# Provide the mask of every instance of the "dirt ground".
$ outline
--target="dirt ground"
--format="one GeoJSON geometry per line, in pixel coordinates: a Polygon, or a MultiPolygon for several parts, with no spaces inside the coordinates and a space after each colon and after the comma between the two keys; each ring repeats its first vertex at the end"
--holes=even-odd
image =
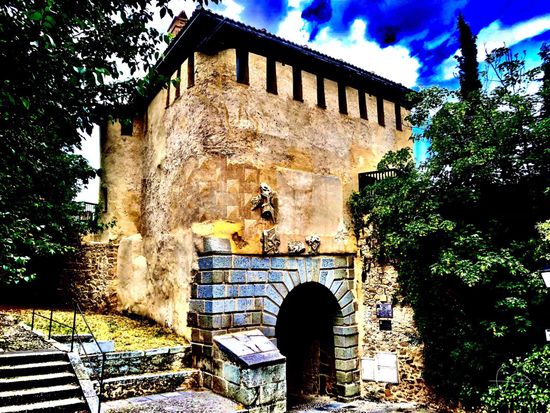
{"type": "Polygon", "coordinates": [[[54,347],[45,340],[30,331],[24,327],[19,323],[18,319],[10,315],[0,313],[0,352],[5,351],[35,350],[38,349],[50,349],[54,347]]]}

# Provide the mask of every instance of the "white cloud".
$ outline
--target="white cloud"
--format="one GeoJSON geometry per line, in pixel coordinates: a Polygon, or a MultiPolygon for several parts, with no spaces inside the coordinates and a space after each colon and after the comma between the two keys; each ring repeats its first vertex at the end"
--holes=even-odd
{"type": "MultiPolygon", "coordinates": [[[[485,60],[486,54],[497,48],[505,46],[510,47],[523,41],[531,38],[550,30],[550,14],[546,14],[511,26],[503,26],[499,20],[494,21],[486,27],[480,30],[477,39],[478,53],[477,57],[480,62],[485,60]]],[[[453,56],[461,53],[458,49],[453,55],[448,58],[441,64],[440,69],[441,77],[445,80],[449,80],[453,78],[456,71],[456,61],[453,56]]]]}
{"type": "Polygon", "coordinates": [[[241,21],[241,14],[244,10],[245,7],[239,4],[234,0],[223,0],[219,5],[216,11],[225,16],[231,19],[241,21]]]}
{"type": "Polygon", "coordinates": [[[405,46],[395,45],[382,48],[375,42],[365,39],[367,25],[364,20],[356,19],[351,26],[349,31],[346,35],[342,36],[333,32],[330,27],[326,27],[321,30],[313,42],[308,43],[309,34],[307,23],[301,17],[300,8],[289,11],[287,15],[280,25],[277,34],[282,37],[299,44],[306,44],[311,48],[336,58],[340,59],[409,87],[415,86],[419,75],[420,62],[410,55],[410,51],[405,46]]]}

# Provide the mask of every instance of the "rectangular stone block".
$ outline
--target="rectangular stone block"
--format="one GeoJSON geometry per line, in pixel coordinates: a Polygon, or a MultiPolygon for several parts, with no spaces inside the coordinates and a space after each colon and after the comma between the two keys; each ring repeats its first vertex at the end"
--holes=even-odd
{"type": "Polygon", "coordinates": [[[236,300],[237,302],[237,311],[248,311],[254,309],[254,300],[251,298],[240,298],[236,300]]]}
{"type": "Polygon", "coordinates": [[[283,272],[281,271],[269,271],[268,274],[268,280],[270,283],[275,282],[282,282],[283,280],[283,272]]]}
{"type": "Polygon", "coordinates": [[[221,298],[225,297],[225,285],[197,285],[196,298],[221,298]]]}
{"type": "Polygon", "coordinates": [[[205,311],[205,300],[197,299],[191,299],[190,302],[190,312],[200,313],[204,313],[205,311]]]}
{"type": "Polygon", "coordinates": [[[288,270],[297,270],[298,268],[298,263],[296,258],[286,258],[285,267],[288,270]]]}
{"type": "Polygon", "coordinates": [[[263,301],[263,306],[264,310],[276,316],[278,314],[280,307],[268,298],[265,298],[263,301]]]}
{"type": "Polygon", "coordinates": [[[335,362],[335,367],[337,371],[344,371],[342,372],[357,370],[358,368],[358,363],[357,359],[352,359],[344,360],[336,359],[335,362]]]}
{"type": "Polygon", "coordinates": [[[358,383],[350,383],[346,384],[337,384],[336,388],[339,396],[343,396],[348,397],[358,396],[360,393],[360,391],[358,383]]]}
{"type": "Polygon", "coordinates": [[[262,321],[264,325],[275,326],[276,326],[277,319],[276,317],[264,312],[263,314],[262,321]]]}
{"type": "Polygon", "coordinates": [[[357,346],[358,344],[358,339],[357,335],[344,335],[346,336],[338,335],[334,335],[334,345],[337,347],[348,347],[357,346]]]}
{"type": "Polygon", "coordinates": [[[253,388],[248,388],[244,386],[235,385],[234,383],[228,382],[227,391],[227,397],[231,398],[239,403],[243,404],[245,406],[249,406],[257,397],[257,389],[253,388]]]}
{"type": "Polygon", "coordinates": [[[270,258],[258,257],[252,257],[251,262],[250,268],[253,270],[263,269],[267,269],[266,270],[270,268],[270,258]]]}
{"type": "Polygon", "coordinates": [[[272,257],[271,260],[271,268],[274,269],[284,269],[285,267],[285,260],[284,258],[276,257],[272,257]]]}
{"type": "Polygon", "coordinates": [[[355,324],[354,326],[334,326],[333,329],[334,334],[343,336],[348,335],[354,335],[358,334],[358,328],[355,324]]]}
{"type": "Polygon", "coordinates": [[[283,278],[283,282],[289,291],[291,291],[294,287],[295,286],[289,273],[285,273],[283,278]]]}
{"type": "Polygon", "coordinates": [[[334,268],[334,258],[322,258],[321,261],[321,268],[324,269],[330,269],[334,268]]]}
{"type": "Polygon", "coordinates": [[[338,302],[343,296],[346,292],[349,292],[348,285],[349,284],[345,281],[343,281],[342,284],[334,294],[338,302]]]}
{"type": "Polygon", "coordinates": [[[267,280],[267,272],[265,271],[247,271],[246,278],[246,282],[251,283],[257,283],[266,282],[267,280]]]}
{"type": "Polygon", "coordinates": [[[329,289],[335,296],[338,290],[343,284],[343,283],[344,282],[335,280],[331,285],[329,289]]]}
{"type": "Polygon", "coordinates": [[[281,296],[282,297],[286,297],[289,291],[283,283],[272,283],[271,285],[276,289],[281,296]]]}
{"type": "Polygon", "coordinates": [[[337,268],[346,268],[348,263],[347,258],[348,257],[342,256],[338,256],[334,258],[334,267],[337,268]]]}
{"type": "Polygon", "coordinates": [[[227,282],[230,283],[245,283],[246,281],[246,271],[242,270],[232,270],[234,271],[229,271],[227,274],[227,282]]]}
{"type": "Polygon", "coordinates": [[[228,384],[226,380],[224,378],[213,375],[212,378],[212,389],[213,391],[222,395],[226,395],[227,393],[228,388],[228,384]]]}
{"type": "Polygon", "coordinates": [[[298,272],[300,283],[304,283],[308,281],[307,278],[306,266],[305,261],[304,259],[299,259],[297,260],[298,266],[298,272]]]}
{"type": "Polygon", "coordinates": [[[350,303],[342,309],[342,314],[343,316],[347,316],[351,314],[355,311],[354,303],[352,302],[350,303]]]}
{"type": "Polygon", "coordinates": [[[289,274],[293,285],[296,286],[300,285],[301,282],[300,277],[297,271],[289,271],[289,274]]]}
{"type": "Polygon", "coordinates": [[[239,269],[249,269],[251,264],[251,260],[250,257],[244,256],[234,256],[233,261],[233,267],[239,269]]]}
{"type": "Polygon", "coordinates": [[[222,269],[228,269],[232,267],[232,261],[231,256],[222,256],[214,255],[216,256],[200,257],[199,260],[199,270],[222,269]]]}
{"type": "Polygon", "coordinates": [[[233,316],[233,326],[236,327],[244,326],[253,324],[252,319],[252,314],[248,313],[235,313],[233,316]]]}
{"type": "Polygon", "coordinates": [[[338,383],[353,383],[358,382],[360,378],[360,374],[358,370],[356,371],[351,371],[347,372],[337,371],[336,374],[336,379],[338,383]]]}
{"type": "Polygon", "coordinates": [[[201,284],[211,284],[213,283],[212,278],[213,280],[213,272],[211,271],[203,271],[199,273],[197,279],[198,279],[197,282],[201,284]]]}
{"type": "Polygon", "coordinates": [[[283,300],[281,296],[277,291],[272,285],[268,285],[266,288],[266,296],[274,302],[280,306],[281,305],[283,300]]]}
{"type": "Polygon", "coordinates": [[[345,269],[335,269],[334,272],[334,279],[337,280],[343,280],[347,278],[347,270],[345,269]]]}
{"type": "Polygon", "coordinates": [[[254,295],[257,297],[261,297],[265,295],[266,284],[254,284],[254,295]]]}
{"type": "Polygon", "coordinates": [[[353,295],[351,291],[347,291],[339,300],[340,307],[343,308],[344,308],[353,301],[353,295]]]}
{"type": "Polygon", "coordinates": [[[241,377],[240,368],[237,366],[233,364],[226,362],[223,365],[223,377],[228,381],[238,385],[240,384],[241,377]]]}
{"type": "Polygon", "coordinates": [[[238,296],[241,297],[253,297],[254,295],[254,285],[242,284],[238,286],[238,296]]]}
{"type": "Polygon", "coordinates": [[[205,313],[223,313],[224,311],[225,300],[207,300],[204,305],[205,309],[204,310],[205,313]]]}
{"type": "Polygon", "coordinates": [[[225,299],[224,302],[224,312],[232,312],[236,311],[236,299],[225,299]]]}
{"type": "Polygon", "coordinates": [[[355,346],[353,347],[349,347],[345,348],[339,347],[335,347],[335,358],[338,359],[350,359],[357,358],[358,356],[358,348],[359,347],[355,346]]]}
{"type": "Polygon", "coordinates": [[[269,338],[275,337],[275,327],[265,326],[260,327],[260,329],[265,336],[269,338]]]}
{"type": "Polygon", "coordinates": [[[263,405],[268,404],[275,403],[273,402],[281,401],[286,399],[286,383],[282,382],[277,383],[267,383],[260,387],[259,398],[259,403],[263,405]]]}

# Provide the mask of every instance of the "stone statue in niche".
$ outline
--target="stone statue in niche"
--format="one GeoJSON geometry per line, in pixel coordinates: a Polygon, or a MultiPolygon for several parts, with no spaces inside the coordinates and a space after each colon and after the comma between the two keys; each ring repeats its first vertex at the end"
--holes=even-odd
{"type": "Polygon", "coordinates": [[[276,193],[265,183],[260,183],[260,193],[252,198],[250,202],[251,204],[251,210],[255,210],[260,208],[261,212],[261,217],[267,220],[271,220],[273,224],[277,223],[278,205],[278,198],[276,193]]]}
{"type": "Polygon", "coordinates": [[[313,235],[307,236],[305,240],[307,245],[309,246],[309,251],[307,252],[311,255],[317,255],[319,254],[320,242],[321,244],[320,236],[316,234],[311,234],[313,235]]]}
{"type": "Polygon", "coordinates": [[[306,248],[303,242],[301,241],[289,241],[288,246],[288,253],[291,254],[301,254],[305,252],[306,248]]]}
{"type": "Polygon", "coordinates": [[[279,253],[280,238],[276,231],[275,227],[270,229],[262,231],[262,245],[264,254],[275,254],[279,253]]]}

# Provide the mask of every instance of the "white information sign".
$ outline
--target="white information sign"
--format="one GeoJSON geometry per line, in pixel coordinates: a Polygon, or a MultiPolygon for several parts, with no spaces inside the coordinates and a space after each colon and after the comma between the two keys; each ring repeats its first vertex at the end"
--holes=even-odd
{"type": "Polygon", "coordinates": [[[546,337],[546,341],[550,342],[550,329],[546,329],[545,332],[546,337]]]}
{"type": "Polygon", "coordinates": [[[362,358],[362,380],[367,381],[375,381],[389,383],[398,383],[398,372],[397,357],[396,353],[386,352],[377,352],[374,358],[362,358]]]}

